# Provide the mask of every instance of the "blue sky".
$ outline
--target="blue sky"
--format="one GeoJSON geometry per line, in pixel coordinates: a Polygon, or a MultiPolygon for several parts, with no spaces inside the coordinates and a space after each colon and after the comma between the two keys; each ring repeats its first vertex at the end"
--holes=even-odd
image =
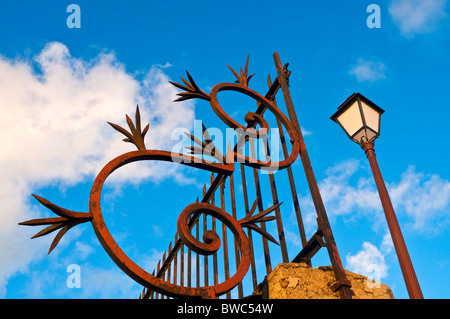
{"type": "MultiPolygon", "coordinates": [[[[125,125],[125,114],[134,115],[136,103],[140,104],[143,123],[151,122],[146,138],[147,148],[171,150],[171,133],[178,127],[194,130],[194,120],[202,119],[207,128],[220,125],[205,101],[171,102],[178,91],[167,82],[176,81],[188,70],[200,87],[207,92],[217,83],[235,81],[226,64],[238,69],[250,54],[249,73],[256,73],[250,84],[251,89],[265,94],[267,74],[276,77],[272,54],[278,52],[283,63],[290,62],[291,94],[344,266],[348,270],[364,274],[370,264],[379,265],[381,281],[391,287],[396,298],[408,298],[368,163],[362,150],[329,118],[350,93],[360,92],[386,111],[382,116],[381,137],[375,142],[378,161],[389,191],[425,298],[450,298],[449,249],[450,171],[448,164],[449,75],[450,25],[450,5],[447,0],[429,0],[347,1],[230,1],[217,3],[209,1],[94,1],[13,1],[0,3],[0,123],[4,133],[0,143],[1,208],[0,243],[0,298],[136,298],[142,289],[118,269],[100,245],[89,223],[72,228],[51,254],[46,254],[54,235],[29,240],[39,229],[16,225],[23,220],[52,216],[29,195],[37,194],[67,209],[87,212],[90,188],[97,173],[111,159],[132,149],[105,121],[125,125]],[[68,28],[66,8],[73,2],[81,8],[81,28],[68,28]],[[81,270],[81,288],[67,288],[67,265],[78,264],[81,270]],[[380,5],[381,28],[368,28],[366,21],[370,14],[366,10],[370,4],[380,5]]],[[[117,241],[130,256],[151,271],[173,238],[177,214],[200,195],[208,174],[167,164],[153,163],[123,168],[108,180],[103,209],[117,241]]],[[[314,214],[302,170],[297,162],[298,193],[308,235],[315,232],[314,214]]],[[[284,208],[290,257],[298,253],[291,206],[284,208]]],[[[313,261],[314,266],[330,264],[323,249],[313,261]]],[[[241,121],[252,105],[229,110],[241,121]]],[[[278,192],[286,194],[290,191],[280,183],[278,192]]]]}

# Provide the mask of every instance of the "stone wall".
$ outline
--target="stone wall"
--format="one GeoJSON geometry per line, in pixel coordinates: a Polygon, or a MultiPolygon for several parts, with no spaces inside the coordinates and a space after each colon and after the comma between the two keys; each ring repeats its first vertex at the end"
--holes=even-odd
{"type": "MultiPolygon", "coordinates": [[[[331,266],[313,268],[304,263],[284,263],[278,265],[265,279],[258,287],[254,293],[254,297],[258,296],[265,299],[340,299],[339,292],[335,292],[330,288],[335,282],[335,277],[331,266]]],[[[346,274],[352,285],[352,290],[354,294],[353,299],[394,299],[393,293],[387,285],[371,280],[366,277],[346,270],[346,274]]]]}

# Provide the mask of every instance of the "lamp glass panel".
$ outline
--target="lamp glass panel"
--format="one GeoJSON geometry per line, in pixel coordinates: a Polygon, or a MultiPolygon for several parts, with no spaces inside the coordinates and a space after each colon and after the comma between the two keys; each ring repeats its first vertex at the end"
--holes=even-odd
{"type": "Polygon", "coordinates": [[[364,114],[365,122],[366,120],[366,125],[376,132],[379,133],[379,128],[380,114],[375,110],[371,107],[362,101],[361,100],[362,109],[364,114]]]}
{"type": "Polygon", "coordinates": [[[358,104],[358,101],[355,101],[351,106],[340,115],[337,119],[342,126],[350,136],[354,135],[363,125],[363,124],[358,104]]]}

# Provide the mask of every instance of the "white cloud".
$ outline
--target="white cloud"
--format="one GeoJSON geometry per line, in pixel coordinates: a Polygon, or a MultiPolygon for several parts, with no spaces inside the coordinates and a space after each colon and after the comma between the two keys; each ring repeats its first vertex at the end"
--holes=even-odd
{"type": "Polygon", "coordinates": [[[401,180],[397,183],[391,183],[389,188],[392,201],[396,209],[404,211],[412,221],[412,229],[425,232],[438,231],[442,229],[442,227],[450,222],[448,212],[450,208],[450,181],[446,180],[435,174],[426,174],[416,172],[414,166],[410,166],[401,176],[401,180]]]}
{"type": "Polygon", "coordinates": [[[445,8],[447,0],[393,0],[389,7],[389,12],[394,22],[399,28],[402,35],[408,38],[414,37],[414,35],[419,34],[427,33],[435,30],[440,21],[447,16],[445,8]]]}
{"type": "MultiPolygon", "coordinates": [[[[38,230],[16,225],[19,222],[40,216],[32,212],[33,208],[29,205],[30,193],[43,186],[50,185],[72,185],[86,178],[95,176],[108,161],[121,154],[135,149],[132,144],[122,142],[122,136],[108,125],[106,120],[126,127],[125,113],[133,117],[136,106],[139,102],[143,125],[150,121],[150,129],[146,136],[146,148],[171,149],[170,132],[175,127],[191,128],[194,117],[193,104],[188,101],[174,105],[173,100],[177,91],[168,81],[167,75],[157,66],[151,68],[141,82],[126,72],[124,65],[118,62],[113,54],[101,54],[89,61],[73,57],[65,45],[55,42],[49,44],[32,60],[0,58],[0,126],[3,132],[0,142],[0,175],[2,182],[0,186],[0,200],[2,204],[0,230],[0,297],[5,295],[8,278],[20,271],[25,271],[29,263],[48,248],[50,238],[31,242],[29,238],[38,230]]],[[[162,170],[154,163],[151,165],[119,169],[112,177],[122,182],[127,174],[138,181],[141,177],[156,180],[168,176],[182,180],[183,174],[177,174],[177,167],[162,170]]],[[[78,246],[81,254],[89,254],[89,248],[78,246]]]]}
{"type": "Polygon", "coordinates": [[[78,242],[75,242],[75,248],[74,252],[80,259],[85,260],[88,256],[94,252],[94,248],[91,246],[80,241],[76,241],[78,242]]]}
{"type": "Polygon", "coordinates": [[[393,241],[392,243],[392,238],[390,233],[386,233],[382,240],[381,247],[380,245],[380,250],[385,254],[387,254],[393,252],[394,248],[393,241]]]}
{"type": "Polygon", "coordinates": [[[388,274],[388,267],[385,261],[385,252],[384,252],[371,243],[365,241],[362,245],[362,249],[358,251],[355,255],[348,254],[346,257],[346,269],[351,271],[379,281],[382,278],[386,277],[388,274]]]}
{"type": "MultiPolygon", "coordinates": [[[[438,224],[442,226],[450,223],[450,218],[447,212],[450,210],[450,181],[443,179],[437,175],[416,172],[414,166],[410,166],[401,175],[400,181],[386,182],[389,194],[395,210],[397,217],[402,223],[406,223],[409,229],[420,232],[432,233],[441,231],[443,227],[436,227],[438,224]]],[[[339,216],[343,217],[347,220],[364,217],[373,224],[373,228],[384,227],[386,223],[378,193],[370,171],[367,167],[363,168],[358,160],[351,159],[338,164],[328,169],[325,178],[319,182],[319,187],[328,215],[332,218],[339,216]]],[[[299,196],[305,226],[310,232],[316,228],[316,215],[312,201],[309,196],[299,196]]]]}
{"type": "MultiPolygon", "coordinates": [[[[336,224],[336,218],[339,217],[346,221],[354,222],[363,219],[376,231],[388,232],[383,236],[381,243],[377,246],[369,242],[364,242],[360,250],[353,254],[347,254],[345,269],[361,274],[378,281],[388,276],[388,267],[385,257],[395,252],[390,233],[387,230],[386,220],[383,212],[378,193],[369,168],[362,166],[358,160],[351,159],[338,164],[328,169],[325,177],[319,183],[319,187],[331,224],[336,224]]],[[[444,179],[437,175],[416,172],[414,166],[410,166],[402,173],[399,181],[387,182],[387,187],[404,236],[408,231],[408,235],[425,233],[433,235],[445,231],[450,223],[450,181],[444,179]]],[[[299,196],[306,233],[312,233],[317,229],[316,214],[310,195],[305,196],[299,196]]]]}
{"type": "Polygon", "coordinates": [[[117,267],[109,269],[100,268],[89,265],[80,265],[82,274],[80,291],[80,298],[87,299],[87,298],[108,299],[114,298],[123,299],[131,298],[134,299],[138,298],[140,292],[137,288],[140,286],[117,267]]]}
{"type": "MultiPolygon", "coordinates": [[[[326,177],[319,182],[319,188],[327,213],[330,218],[341,216],[349,219],[364,216],[370,220],[375,218],[379,218],[381,210],[378,194],[371,182],[370,177],[361,177],[356,181],[354,181],[354,175],[362,169],[359,160],[351,159],[338,164],[330,168],[326,172],[326,177]]],[[[316,215],[313,203],[309,195],[299,197],[306,230],[311,231],[316,228],[316,215]]]]}
{"type": "Polygon", "coordinates": [[[383,237],[379,248],[369,242],[363,242],[362,247],[355,255],[349,254],[346,255],[346,264],[345,269],[360,274],[377,281],[381,281],[382,278],[386,278],[388,275],[389,266],[387,264],[385,257],[394,251],[394,248],[390,233],[386,233],[383,237]]]}
{"type": "Polygon", "coordinates": [[[386,78],[385,73],[385,65],[382,63],[369,60],[365,60],[361,58],[359,58],[356,65],[352,66],[349,73],[355,76],[359,82],[373,82],[384,79],[386,78]]]}
{"type": "Polygon", "coordinates": [[[67,271],[67,266],[71,264],[69,259],[63,257],[62,261],[59,255],[58,258],[52,258],[52,263],[48,262],[48,268],[41,269],[30,273],[28,280],[24,285],[24,297],[29,298],[50,298],[67,298],[74,299],[78,298],[87,299],[126,299],[130,298],[134,299],[138,298],[141,288],[142,287],[124,273],[115,265],[98,267],[88,263],[80,263],[75,265],[79,266],[80,284],[80,288],[71,288],[67,286],[67,281],[71,273],[67,271]],[[52,287],[52,292],[48,291],[49,287],[52,287]]]}
{"type": "Polygon", "coordinates": [[[162,238],[164,235],[164,233],[160,226],[156,225],[152,225],[152,228],[154,236],[159,237],[157,238],[162,238]]]}

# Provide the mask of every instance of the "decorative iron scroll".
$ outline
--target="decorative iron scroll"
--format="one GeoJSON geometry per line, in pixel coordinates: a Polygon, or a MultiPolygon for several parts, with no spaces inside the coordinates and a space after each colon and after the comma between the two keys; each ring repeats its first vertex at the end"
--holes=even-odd
{"type": "MultiPolygon", "coordinates": [[[[198,87],[191,75],[187,72],[188,80],[181,78],[183,84],[169,82],[181,90],[175,102],[191,99],[200,99],[208,102],[215,113],[226,125],[242,134],[234,148],[228,147],[225,154],[221,153],[210,140],[206,143],[194,136],[187,134],[198,146],[191,146],[188,154],[146,148],[144,138],[149,129],[149,124],[142,130],[139,107],[136,108],[134,124],[129,115],[125,115],[129,130],[108,122],[113,128],[125,136],[124,141],[134,144],[138,150],[125,153],[108,162],[94,180],[89,199],[89,212],[75,212],[62,208],[39,196],[33,195],[39,202],[60,217],[34,219],[20,223],[20,225],[37,226],[48,225],[31,238],[43,236],[60,229],[49,248],[48,254],[55,248],[65,233],[71,228],[81,223],[90,222],[100,243],[113,261],[130,277],[145,287],[148,291],[152,291],[172,297],[190,297],[215,298],[228,292],[240,283],[250,268],[250,249],[248,237],[243,228],[255,231],[271,242],[278,243],[265,229],[264,222],[276,220],[277,216],[267,216],[281,205],[280,202],[262,211],[256,212],[258,197],[245,218],[238,220],[223,209],[207,202],[196,202],[189,205],[180,213],[177,222],[177,231],[182,244],[201,255],[207,256],[215,253],[221,245],[220,237],[212,230],[204,231],[202,242],[191,234],[193,223],[202,215],[212,216],[223,223],[234,235],[240,254],[240,260],[235,274],[221,283],[199,287],[187,287],[168,282],[144,270],[130,259],[121,249],[109,231],[103,218],[100,201],[103,185],[110,174],[120,167],[134,162],[153,160],[171,162],[217,173],[221,182],[232,175],[237,163],[257,169],[272,171],[287,168],[296,160],[302,150],[305,151],[300,131],[276,105],[272,99],[281,84],[277,82],[272,85],[265,97],[249,88],[248,84],[253,75],[248,76],[248,57],[244,68],[237,72],[228,66],[237,79],[236,83],[221,83],[214,86],[208,94],[198,87]],[[261,114],[267,110],[273,113],[278,123],[282,123],[288,134],[292,145],[291,150],[281,161],[272,162],[271,159],[264,161],[246,156],[239,151],[248,140],[265,138],[270,126],[261,114]],[[246,126],[239,123],[223,110],[216,97],[223,91],[234,91],[248,96],[257,102],[257,110],[246,114],[244,118],[246,126]],[[206,161],[195,154],[209,155],[218,161],[206,161]],[[255,129],[258,124],[260,129],[255,129]]],[[[326,225],[320,228],[320,233],[331,234],[326,225]]],[[[207,131],[204,127],[204,138],[208,138],[207,131]]],[[[280,72],[289,73],[286,66],[280,72]]]]}
{"type": "Polygon", "coordinates": [[[177,230],[183,243],[197,253],[204,255],[210,255],[217,251],[221,244],[219,236],[211,230],[205,232],[202,243],[190,234],[189,222],[195,215],[204,214],[212,216],[224,223],[234,234],[240,250],[240,263],[235,275],[222,283],[213,286],[190,288],[171,284],[150,274],[136,264],[123,252],[107,229],[102,213],[100,203],[101,193],[104,182],[111,173],[120,167],[136,161],[157,160],[177,163],[229,176],[234,172],[235,161],[254,168],[270,170],[286,168],[296,160],[300,149],[298,137],[290,121],[270,100],[249,88],[248,83],[253,75],[247,76],[248,68],[248,57],[245,68],[240,74],[230,68],[237,79],[236,83],[223,83],[215,85],[208,95],[199,88],[189,73],[187,73],[188,81],[182,78],[184,85],[172,82],[172,84],[183,91],[175,101],[181,101],[189,99],[202,99],[208,101],[216,114],[225,124],[234,129],[240,129],[246,136],[256,139],[263,138],[270,127],[260,114],[252,112],[247,113],[244,119],[249,126],[243,126],[231,118],[221,107],[216,96],[222,91],[235,91],[250,96],[260,105],[271,111],[285,127],[289,135],[292,146],[291,155],[279,162],[263,161],[243,155],[236,149],[229,148],[224,156],[210,143],[206,144],[197,138],[189,136],[201,146],[190,150],[195,155],[199,151],[220,159],[218,163],[205,160],[195,156],[161,150],[147,150],[143,139],[150,128],[148,124],[142,131],[139,107],[136,108],[135,123],[126,115],[129,131],[119,125],[107,122],[115,129],[127,137],[122,141],[134,144],[138,150],[123,154],[110,161],[98,174],[92,186],[89,201],[89,212],[85,213],[70,211],[58,206],[39,196],[33,195],[39,202],[60,217],[28,220],[19,224],[33,226],[50,225],[31,238],[41,237],[61,228],[52,243],[48,253],[52,251],[66,232],[75,225],[90,221],[95,232],[103,247],[116,264],[129,276],[147,288],[173,297],[200,296],[204,298],[215,298],[231,290],[243,279],[250,266],[249,244],[243,228],[252,229],[273,242],[277,243],[273,237],[255,224],[275,220],[275,216],[265,217],[281,204],[275,205],[253,216],[256,209],[256,200],[250,215],[238,221],[232,215],[213,205],[206,203],[194,203],[187,206],[178,217],[177,230]],[[260,130],[255,130],[253,122],[260,125],[260,130]]]}

